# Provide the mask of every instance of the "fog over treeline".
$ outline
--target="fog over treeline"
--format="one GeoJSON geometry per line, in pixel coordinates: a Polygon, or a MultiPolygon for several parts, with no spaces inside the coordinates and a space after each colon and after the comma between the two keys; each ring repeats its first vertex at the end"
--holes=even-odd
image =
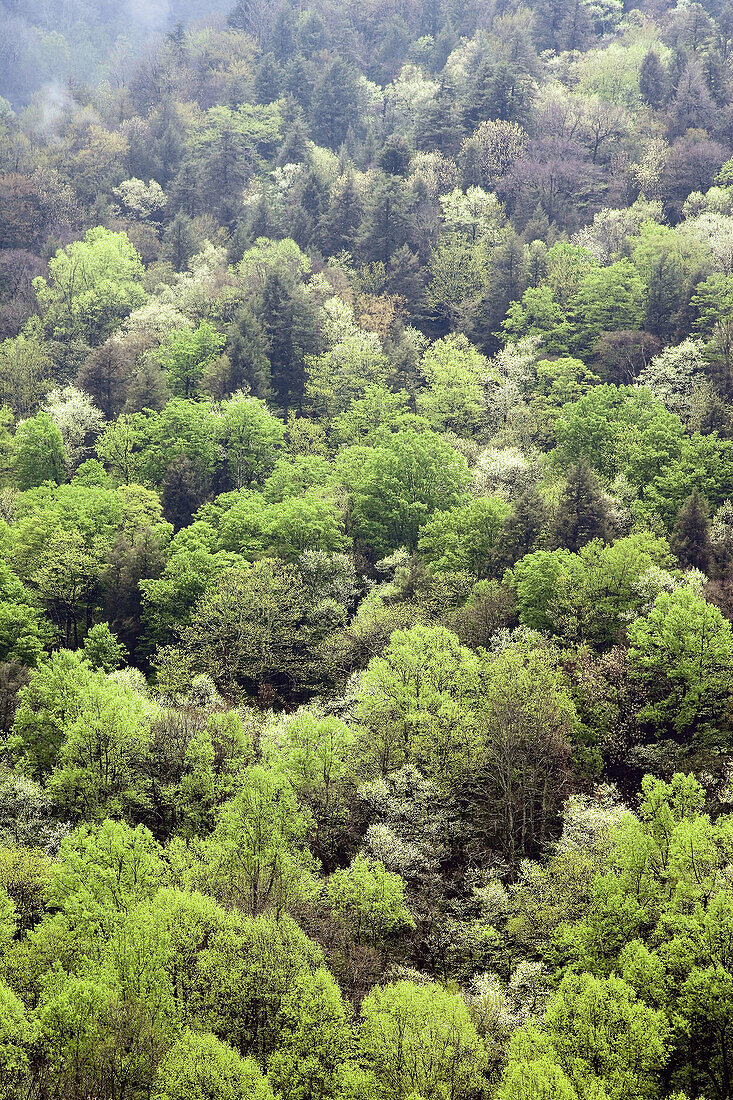
{"type": "Polygon", "coordinates": [[[24,106],[45,84],[54,88],[67,81],[78,83],[106,80],[118,81],[150,39],[173,28],[177,24],[198,20],[216,26],[224,22],[229,9],[226,1],[206,0],[121,0],[117,2],[82,0],[5,0],[0,6],[0,94],[16,106],[24,106]]]}

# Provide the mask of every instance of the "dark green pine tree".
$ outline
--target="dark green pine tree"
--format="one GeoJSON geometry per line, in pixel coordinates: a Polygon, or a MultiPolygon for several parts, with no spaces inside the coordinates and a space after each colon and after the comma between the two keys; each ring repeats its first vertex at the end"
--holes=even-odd
{"type": "Polygon", "coordinates": [[[280,97],[283,80],[283,73],[275,58],[274,54],[270,52],[264,55],[261,59],[256,72],[254,82],[254,89],[255,99],[258,104],[271,104],[280,97]]]}
{"type": "Polygon", "coordinates": [[[501,243],[491,252],[489,289],[476,316],[472,318],[471,335],[486,353],[494,354],[498,346],[496,334],[511,303],[521,298],[528,285],[528,267],[525,245],[510,226],[501,243]]]}
{"type": "Polygon", "coordinates": [[[380,173],[376,178],[373,186],[360,237],[359,245],[366,262],[381,262],[388,264],[393,254],[409,241],[411,230],[407,200],[400,178],[385,175],[380,173]]]}
{"type": "Polygon", "coordinates": [[[508,565],[512,565],[536,548],[538,541],[548,527],[548,510],[546,502],[536,486],[532,485],[523,490],[516,499],[513,509],[504,524],[504,546],[508,565]]]}
{"type": "Polygon", "coordinates": [[[483,186],[484,178],[480,145],[475,139],[467,140],[462,149],[459,164],[460,164],[462,185],[466,189],[473,186],[483,186]]]}
{"type": "Polygon", "coordinates": [[[304,12],[298,21],[297,38],[297,46],[304,56],[309,58],[318,53],[329,48],[331,39],[327,24],[319,13],[312,8],[304,12]]]}
{"type": "Polygon", "coordinates": [[[181,166],[171,188],[171,195],[173,206],[189,217],[193,217],[203,212],[203,205],[200,194],[200,176],[198,167],[190,162],[184,162],[181,166]]]}
{"type": "Polygon", "coordinates": [[[457,47],[459,40],[459,36],[452,23],[449,19],[441,28],[435,40],[435,44],[431,61],[431,66],[434,73],[439,74],[443,69],[451,52],[457,47]]]}
{"type": "Polygon", "coordinates": [[[285,70],[284,89],[300,106],[305,111],[309,110],[311,97],[313,89],[313,82],[312,67],[306,60],[302,53],[296,53],[287,64],[285,70]]]}
{"type": "Polygon", "coordinates": [[[268,338],[263,324],[250,303],[241,308],[229,330],[228,356],[231,366],[229,382],[231,392],[247,388],[256,397],[265,400],[271,396],[270,376],[271,372],[268,350],[268,338]]]}
{"type": "Polygon", "coordinates": [[[410,32],[404,20],[400,16],[396,15],[381,21],[376,30],[380,43],[373,64],[370,68],[369,75],[379,83],[385,85],[395,78],[404,64],[411,43],[410,32]]]}
{"type": "Polygon", "coordinates": [[[488,90],[487,105],[489,118],[519,123],[526,123],[529,111],[530,101],[527,82],[507,62],[501,62],[494,69],[488,90]]]}
{"type": "Polygon", "coordinates": [[[166,471],[161,487],[161,502],[164,516],[177,530],[190,525],[194,514],[206,498],[207,490],[205,480],[187,456],[180,454],[170,463],[166,471]]]}
{"type": "Polygon", "coordinates": [[[352,68],[341,58],[335,58],[325,69],[314,89],[311,104],[311,124],[315,142],[337,151],[346,140],[351,127],[358,123],[358,104],[356,79],[352,68]]]}
{"type": "Polygon", "coordinates": [[[690,128],[703,129],[711,127],[714,123],[716,115],[715,106],[709,91],[701,65],[696,59],[692,58],[680,76],[675,96],[670,108],[669,136],[681,136],[690,128]]]}
{"type": "Polygon", "coordinates": [[[430,36],[435,39],[439,33],[443,24],[443,17],[441,0],[425,0],[421,7],[421,35],[430,36]]]}
{"type": "Polygon", "coordinates": [[[304,250],[309,249],[314,237],[316,225],[315,220],[300,203],[295,202],[290,211],[286,223],[287,236],[291,238],[304,250]]]}
{"type": "Polygon", "coordinates": [[[501,243],[493,250],[491,266],[491,294],[499,300],[504,313],[511,302],[520,299],[528,284],[527,259],[523,243],[511,226],[507,230],[501,243]]]}
{"type": "MultiPolygon", "coordinates": [[[[522,235],[525,242],[550,242],[548,247],[555,243],[557,236],[554,225],[550,220],[541,203],[538,203],[524,227],[522,235]]],[[[543,268],[536,280],[531,281],[531,285],[537,285],[539,281],[544,276],[546,268],[543,268]]]]}
{"type": "Polygon", "coordinates": [[[238,1],[227,17],[227,24],[234,29],[248,33],[252,33],[254,24],[253,19],[253,8],[251,0],[238,0],[238,1]]]}
{"type": "Polygon", "coordinates": [[[717,107],[725,106],[728,101],[728,84],[727,67],[719,49],[706,49],[702,60],[703,72],[708,88],[717,107]]]}
{"type": "MultiPolygon", "coordinates": [[[[185,127],[181,114],[181,106],[171,97],[166,95],[149,121],[149,131],[152,137],[149,152],[161,167],[155,172],[139,172],[139,178],[155,178],[163,187],[167,187],[174,175],[180,162],[185,142],[185,127]]],[[[130,132],[132,136],[134,128],[130,132]]]]}
{"type": "Polygon", "coordinates": [[[643,59],[640,69],[640,94],[645,103],[654,109],[660,109],[664,104],[667,94],[667,74],[655,50],[649,50],[643,59]]]}
{"type": "Polygon", "coordinates": [[[248,246],[261,237],[275,236],[272,214],[272,207],[265,196],[260,196],[257,202],[241,224],[248,246]]]}
{"type": "Polygon", "coordinates": [[[668,61],[667,68],[667,75],[670,93],[676,94],[681,77],[688,64],[689,57],[688,53],[681,44],[677,43],[672,50],[672,54],[668,61]]]}
{"type": "Polygon", "coordinates": [[[481,122],[491,117],[489,104],[492,96],[493,80],[495,67],[493,61],[485,58],[479,65],[471,81],[462,112],[464,125],[469,132],[473,132],[481,122]]]}
{"type": "Polygon", "coordinates": [[[387,289],[389,293],[396,294],[405,299],[407,307],[410,311],[416,310],[424,292],[424,269],[420,262],[419,256],[408,245],[404,245],[395,252],[391,258],[387,274],[387,289]]]}
{"type": "Polygon", "coordinates": [[[280,3],[267,43],[269,49],[281,65],[286,63],[295,52],[295,14],[290,4],[280,3]]]}
{"type": "Polygon", "coordinates": [[[582,0],[570,0],[557,6],[565,9],[564,15],[559,24],[557,36],[557,49],[561,51],[582,51],[588,47],[594,36],[593,25],[588,5],[582,0]]]}
{"type": "Polygon", "coordinates": [[[418,149],[424,151],[438,151],[449,157],[455,156],[459,151],[463,130],[452,90],[445,85],[435,97],[427,102],[419,112],[415,129],[415,141],[418,149]]]}
{"type": "Polygon", "coordinates": [[[179,273],[187,268],[188,262],[198,249],[199,243],[197,237],[192,228],[192,220],[179,210],[163,235],[163,255],[179,273]]]}
{"type": "Polygon", "coordinates": [[[319,178],[312,172],[308,172],[304,177],[299,187],[293,196],[287,212],[285,227],[287,235],[296,241],[304,250],[311,246],[321,213],[326,201],[326,194],[319,178]]]}
{"type": "Polygon", "coordinates": [[[353,252],[358,230],[362,222],[363,210],[361,198],[352,174],[348,173],[332,190],[328,205],[321,218],[318,233],[320,244],[326,254],[335,255],[344,250],[353,252]]]}
{"type": "Polygon", "coordinates": [[[579,462],[568,468],[566,486],[561,499],[555,523],[555,542],[557,547],[576,552],[595,538],[607,540],[610,533],[608,507],[597,478],[588,464],[584,462],[579,462]]]}
{"type": "Polygon", "coordinates": [[[670,546],[683,568],[696,568],[707,574],[710,572],[713,558],[707,502],[694,490],[678,513],[670,539],[670,546]]]}
{"type": "Polygon", "coordinates": [[[327,199],[328,192],[320,178],[315,172],[308,170],[304,175],[298,192],[297,203],[312,219],[317,220],[320,216],[327,199]]]}
{"type": "Polygon", "coordinates": [[[187,33],[185,24],[181,21],[178,21],[170,32],[166,35],[166,41],[169,48],[178,62],[182,65],[187,59],[187,33]]]}
{"type": "Polygon", "coordinates": [[[170,394],[165,373],[160,364],[151,357],[142,356],[136,371],[132,374],[127,391],[126,399],[123,411],[128,414],[150,409],[158,411],[164,408],[170,398],[170,394]]]}
{"type": "Polygon", "coordinates": [[[298,411],[302,408],[305,386],[305,356],[317,352],[317,324],[313,308],[297,286],[289,284],[279,273],[275,272],[268,277],[263,293],[262,312],[268,344],[268,356],[270,363],[270,383],[276,405],[286,414],[291,409],[298,411]]]}
{"type": "Polygon", "coordinates": [[[278,154],[277,161],[279,165],[304,163],[308,161],[310,153],[307,127],[302,117],[296,117],[286,132],[282,145],[278,154]]]}
{"type": "Polygon", "coordinates": [[[402,135],[392,135],[385,144],[379,159],[379,166],[386,174],[401,176],[405,175],[408,169],[410,161],[410,150],[407,142],[402,135]]]}
{"type": "Polygon", "coordinates": [[[592,22],[586,4],[581,0],[538,0],[533,10],[534,41],[539,50],[552,49],[557,51],[581,49],[589,43],[593,33],[592,22]]]}
{"type": "Polygon", "coordinates": [[[241,193],[251,173],[253,152],[250,142],[237,128],[233,122],[226,122],[221,128],[203,162],[195,165],[198,172],[201,198],[222,224],[229,226],[233,225],[241,209],[241,193]]]}
{"type": "Polygon", "coordinates": [[[526,122],[530,103],[527,87],[527,82],[516,68],[505,61],[496,63],[486,58],[479,66],[463,106],[463,118],[467,129],[472,132],[483,120],[492,119],[522,123],[526,122]]]}

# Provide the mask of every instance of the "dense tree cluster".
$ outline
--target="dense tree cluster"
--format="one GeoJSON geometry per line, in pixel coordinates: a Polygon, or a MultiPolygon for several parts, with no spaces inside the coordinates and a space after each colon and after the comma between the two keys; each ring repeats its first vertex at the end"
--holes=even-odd
{"type": "Polygon", "coordinates": [[[726,2],[587,0],[302,0],[117,4],[0,2],[0,344],[0,1088],[16,1100],[733,1100],[733,13],[726,2]]]}

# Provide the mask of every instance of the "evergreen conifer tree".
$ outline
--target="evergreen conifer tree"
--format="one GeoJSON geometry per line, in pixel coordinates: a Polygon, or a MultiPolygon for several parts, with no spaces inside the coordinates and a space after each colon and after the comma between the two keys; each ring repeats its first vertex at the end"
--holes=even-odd
{"type": "Polygon", "coordinates": [[[584,462],[578,462],[568,469],[566,487],[561,499],[556,519],[555,536],[557,546],[576,552],[590,541],[597,538],[606,540],[609,536],[609,525],[608,508],[598,481],[589,465],[584,462]]]}
{"type": "Polygon", "coordinates": [[[710,538],[708,506],[706,502],[695,489],[685,502],[678,514],[670,539],[670,546],[684,568],[696,568],[707,574],[710,570],[712,561],[712,547],[710,538]]]}

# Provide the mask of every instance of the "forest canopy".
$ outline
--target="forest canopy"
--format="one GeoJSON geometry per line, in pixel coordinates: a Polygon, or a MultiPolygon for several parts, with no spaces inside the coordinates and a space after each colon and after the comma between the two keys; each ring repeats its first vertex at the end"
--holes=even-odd
{"type": "Polygon", "coordinates": [[[733,5],[719,0],[266,0],[97,3],[0,1],[0,1089],[17,1100],[733,1100],[733,5]]]}

